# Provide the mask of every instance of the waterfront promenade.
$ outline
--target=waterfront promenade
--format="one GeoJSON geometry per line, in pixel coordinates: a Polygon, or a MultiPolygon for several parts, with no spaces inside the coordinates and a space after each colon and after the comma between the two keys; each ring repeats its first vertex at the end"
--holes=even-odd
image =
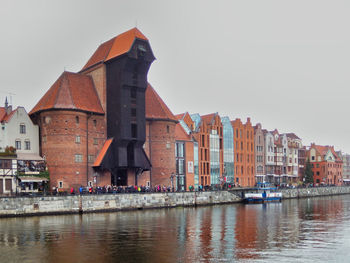
{"type": "MultiPolygon", "coordinates": [[[[235,203],[241,202],[242,192],[250,190],[247,188],[239,188],[231,190],[195,192],[171,192],[149,193],[102,194],[43,196],[9,197],[0,197],[0,217],[10,217],[40,215],[71,214],[76,213],[107,212],[129,210],[181,207],[213,205],[235,203]]],[[[342,186],[340,187],[325,187],[303,188],[292,188],[280,189],[283,195],[283,199],[300,198],[335,195],[346,194],[350,194],[350,186],[342,186]]]]}

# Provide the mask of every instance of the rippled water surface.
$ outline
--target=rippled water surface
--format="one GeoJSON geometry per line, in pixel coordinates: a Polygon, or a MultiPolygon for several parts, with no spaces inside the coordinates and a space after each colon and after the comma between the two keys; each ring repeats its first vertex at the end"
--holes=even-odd
{"type": "Polygon", "coordinates": [[[115,262],[279,262],[350,262],[350,195],[297,200],[288,200],[278,203],[251,205],[238,204],[195,208],[180,208],[96,214],[19,218],[0,219],[0,262],[115,262]]]}

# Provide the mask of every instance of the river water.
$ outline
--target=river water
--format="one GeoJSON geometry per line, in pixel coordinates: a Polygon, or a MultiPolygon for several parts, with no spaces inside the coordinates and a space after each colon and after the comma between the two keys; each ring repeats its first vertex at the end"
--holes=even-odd
{"type": "Polygon", "coordinates": [[[157,262],[161,263],[172,262],[350,262],[350,195],[294,200],[285,200],[281,203],[246,205],[238,204],[193,208],[180,208],[92,214],[0,219],[0,262],[55,262],[59,263],[78,262],[157,262]]]}

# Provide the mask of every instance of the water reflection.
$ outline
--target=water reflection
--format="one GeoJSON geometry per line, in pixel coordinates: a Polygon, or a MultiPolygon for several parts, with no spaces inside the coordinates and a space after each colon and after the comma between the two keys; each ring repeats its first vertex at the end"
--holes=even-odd
{"type": "Polygon", "coordinates": [[[161,262],[264,262],[272,260],[287,262],[295,260],[305,262],[332,262],[347,261],[347,248],[350,244],[350,196],[339,196],[299,200],[289,200],[279,203],[261,205],[231,205],[195,208],[184,208],[115,213],[41,217],[0,219],[0,252],[1,262],[161,262]]]}

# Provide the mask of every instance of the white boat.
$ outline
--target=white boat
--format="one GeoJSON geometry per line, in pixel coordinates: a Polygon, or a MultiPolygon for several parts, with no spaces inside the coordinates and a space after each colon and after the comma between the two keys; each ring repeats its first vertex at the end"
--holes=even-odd
{"type": "Polygon", "coordinates": [[[271,187],[270,184],[264,183],[260,183],[259,185],[250,192],[245,193],[244,196],[243,201],[247,203],[255,203],[274,202],[278,202],[282,200],[282,193],[277,191],[277,187],[271,187]]]}

